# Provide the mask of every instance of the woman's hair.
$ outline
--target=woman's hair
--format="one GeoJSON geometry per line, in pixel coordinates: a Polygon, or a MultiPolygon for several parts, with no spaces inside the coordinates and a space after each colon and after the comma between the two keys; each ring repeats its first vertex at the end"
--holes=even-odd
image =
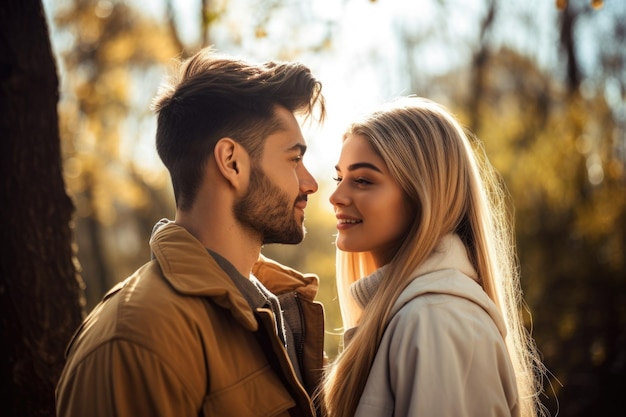
{"type": "Polygon", "coordinates": [[[375,266],[369,252],[351,253],[337,249],[337,284],[344,329],[359,325],[351,341],[327,371],[320,395],[323,407],[331,417],[354,415],[394,302],[413,278],[411,272],[426,260],[442,237],[450,233],[458,234],[467,249],[470,260],[477,271],[482,288],[499,308],[505,320],[507,328],[506,342],[516,373],[523,416],[535,416],[543,411],[538,399],[543,369],[532,340],[525,328],[521,317],[522,299],[510,217],[505,202],[504,188],[477,141],[473,143],[459,123],[446,108],[430,100],[412,96],[396,100],[351,125],[344,138],[350,135],[361,135],[384,161],[392,176],[415,207],[415,217],[409,232],[385,272],[384,281],[363,311],[349,295],[349,286],[358,279],[374,272],[375,266]]]}
{"type": "Polygon", "coordinates": [[[210,48],[205,48],[186,60],[179,62],[174,71],[161,87],[152,104],[153,110],[158,114],[156,140],[157,150],[172,179],[175,199],[178,208],[186,210],[192,205],[201,182],[206,161],[220,138],[229,137],[236,140],[254,157],[259,155],[267,136],[281,128],[275,114],[276,106],[281,106],[294,113],[302,114],[308,118],[318,106],[320,122],[325,118],[325,102],[321,92],[321,84],[306,66],[295,62],[277,62],[271,61],[260,64],[252,64],[236,58],[217,54],[210,48]]]}

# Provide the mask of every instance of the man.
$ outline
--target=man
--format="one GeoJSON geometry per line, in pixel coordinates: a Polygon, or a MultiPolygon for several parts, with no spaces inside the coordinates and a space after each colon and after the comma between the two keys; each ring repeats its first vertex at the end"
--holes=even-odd
{"type": "Polygon", "coordinates": [[[109,292],[87,318],[68,347],[67,362],[57,387],[57,416],[177,416],[312,416],[316,413],[311,401],[324,364],[323,343],[323,306],[313,300],[317,292],[318,277],[299,273],[259,255],[262,245],[270,243],[296,244],[304,238],[304,213],[308,195],[317,191],[318,185],[301,161],[307,147],[295,115],[313,116],[317,108],[321,122],[326,112],[320,84],[302,64],[273,62],[257,65],[218,55],[206,49],[182,63],[170,82],[164,85],[153,103],[158,116],[156,140],[160,157],[170,173],[176,202],[176,220],[157,225],[150,242],[153,259],[109,292]]]}

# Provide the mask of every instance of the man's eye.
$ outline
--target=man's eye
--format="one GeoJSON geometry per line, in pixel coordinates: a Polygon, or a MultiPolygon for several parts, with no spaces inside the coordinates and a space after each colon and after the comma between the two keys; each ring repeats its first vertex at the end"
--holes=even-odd
{"type": "Polygon", "coordinates": [[[338,184],[342,181],[343,178],[338,176],[336,177],[331,178],[338,184]]]}

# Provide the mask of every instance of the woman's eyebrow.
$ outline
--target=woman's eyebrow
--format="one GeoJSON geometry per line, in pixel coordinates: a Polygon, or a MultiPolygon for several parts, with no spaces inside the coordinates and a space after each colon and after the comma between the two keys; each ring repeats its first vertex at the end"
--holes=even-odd
{"type": "MultiPolygon", "coordinates": [[[[348,166],[348,171],[352,171],[363,168],[369,169],[382,173],[382,171],[377,167],[373,164],[366,162],[361,162],[359,163],[355,163],[348,166]]],[[[335,168],[336,171],[340,171],[340,169],[338,165],[336,165],[335,168]]]]}

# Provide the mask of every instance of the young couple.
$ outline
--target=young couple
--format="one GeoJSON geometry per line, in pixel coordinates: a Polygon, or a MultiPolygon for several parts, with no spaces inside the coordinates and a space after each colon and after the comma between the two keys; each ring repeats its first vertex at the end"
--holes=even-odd
{"type": "Polygon", "coordinates": [[[331,365],[323,352],[324,308],[315,300],[319,280],[261,256],[262,245],[272,243],[297,244],[305,237],[304,214],[308,196],[319,187],[302,162],[307,147],[296,115],[324,120],[325,106],[320,83],[302,64],[279,62],[252,64],[205,49],[184,62],[153,102],[158,118],[156,142],[159,155],[170,173],[176,201],[176,220],[158,224],[150,241],[153,259],[111,290],[86,319],[68,346],[68,358],[55,393],[58,416],[329,416],[534,416],[542,412],[537,398],[540,364],[518,313],[520,292],[511,233],[498,194],[498,183],[484,155],[476,151],[462,127],[445,108],[424,98],[406,97],[387,104],[348,128],[336,168],[337,188],[330,197],[337,219],[337,282],[345,333],[345,348],[331,365]]]}

